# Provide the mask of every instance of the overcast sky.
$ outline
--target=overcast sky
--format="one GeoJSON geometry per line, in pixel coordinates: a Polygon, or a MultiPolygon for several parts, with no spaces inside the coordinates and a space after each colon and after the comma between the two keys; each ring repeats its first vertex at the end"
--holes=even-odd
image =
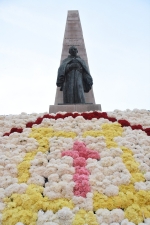
{"type": "Polygon", "coordinates": [[[84,39],[91,73],[94,83],[93,87],[96,103],[101,104],[103,111],[112,111],[115,109],[123,110],[136,108],[141,109],[150,109],[150,0],[57,0],[0,0],[0,115],[5,114],[18,114],[22,112],[32,113],[33,112],[48,112],[49,105],[54,104],[56,89],[56,78],[61,56],[62,46],[67,14],[67,10],[79,10],[84,39]]]}

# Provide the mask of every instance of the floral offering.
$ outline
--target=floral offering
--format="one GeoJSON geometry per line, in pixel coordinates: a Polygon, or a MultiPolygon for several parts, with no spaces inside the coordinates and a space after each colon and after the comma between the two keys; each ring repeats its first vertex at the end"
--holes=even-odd
{"type": "Polygon", "coordinates": [[[132,225],[137,224],[142,225],[150,225],[150,111],[133,109],[124,111],[116,110],[112,112],[98,112],[70,113],[60,112],[56,114],[50,114],[44,113],[38,114],[34,113],[29,115],[25,113],[17,115],[0,116],[0,225],[102,225],[132,225]]]}

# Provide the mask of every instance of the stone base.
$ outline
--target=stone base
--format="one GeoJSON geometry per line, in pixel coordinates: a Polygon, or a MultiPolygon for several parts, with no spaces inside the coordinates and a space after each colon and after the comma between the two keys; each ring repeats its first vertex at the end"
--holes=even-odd
{"type": "Polygon", "coordinates": [[[49,109],[49,113],[65,112],[79,112],[94,111],[101,111],[101,105],[99,104],[66,104],[68,105],[63,104],[61,105],[50,105],[49,109]]]}

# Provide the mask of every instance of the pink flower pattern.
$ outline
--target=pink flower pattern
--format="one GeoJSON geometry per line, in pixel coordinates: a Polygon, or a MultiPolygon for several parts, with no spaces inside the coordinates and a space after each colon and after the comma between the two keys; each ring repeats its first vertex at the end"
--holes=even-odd
{"type": "Polygon", "coordinates": [[[73,165],[75,168],[75,173],[73,176],[73,181],[75,182],[74,193],[75,196],[79,196],[86,197],[87,193],[91,191],[90,185],[89,182],[89,177],[90,173],[86,168],[87,162],[85,161],[89,158],[100,160],[100,157],[99,153],[93,150],[88,149],[85,144],[86,143],[76,141],[73,146],[73,148],[71,152],[70,150],[64,151],[62,153],[62,157],[65,156],[69,156],[73,158],[73,165]]]}

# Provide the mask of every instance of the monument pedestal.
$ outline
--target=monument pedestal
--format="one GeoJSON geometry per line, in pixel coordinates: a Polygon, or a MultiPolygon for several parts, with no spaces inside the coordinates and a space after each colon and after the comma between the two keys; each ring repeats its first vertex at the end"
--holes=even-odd
{"type": "Polygon", "coordinates": [[[62,104],[60,105],[50,105],[49,109],[49,113],[67,112],[79,112],[94,111],[101,111],[101,105],[99,104],[68,104],[64,105],[66,104],[62,104]]]}

